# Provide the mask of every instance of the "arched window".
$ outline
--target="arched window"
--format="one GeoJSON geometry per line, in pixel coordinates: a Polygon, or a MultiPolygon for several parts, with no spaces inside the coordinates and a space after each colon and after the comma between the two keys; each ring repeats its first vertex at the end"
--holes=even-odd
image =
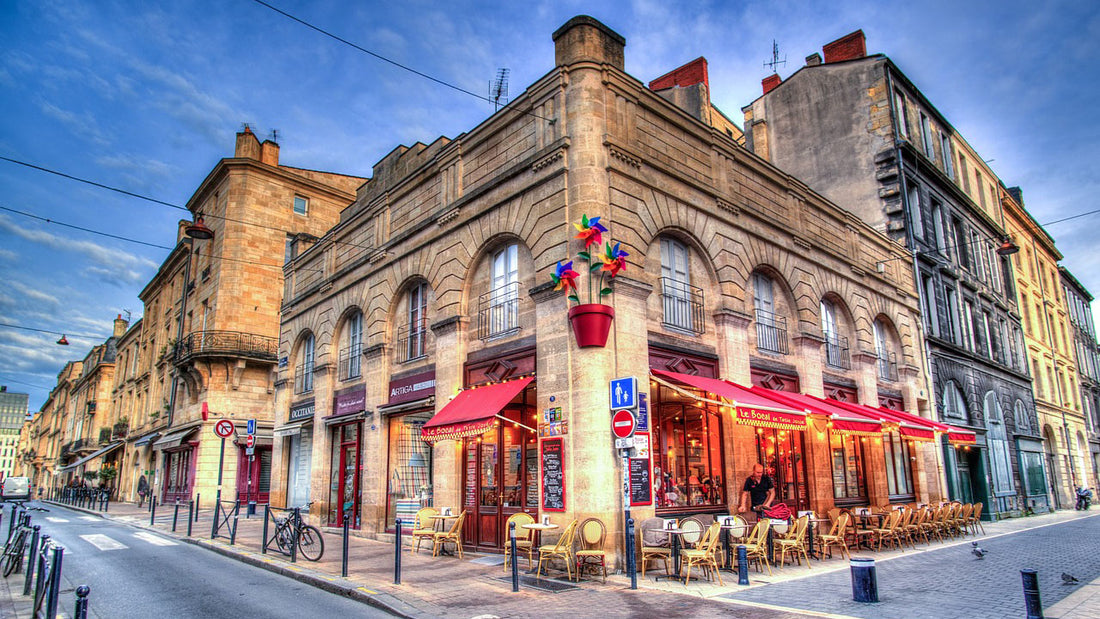
{"type": "Polygon", "coordinates": [[[488,309],[488,320],[486,337],[502,336],[518,329],[519,278],[518,273],[518,245],[511,244],[497,252],[492,256],[491,271],[491,280],[490,305],[488,309]]]}
{"type": "Polygon", "coordinates": [[[315,339],[313,334],[309,333],[304,337],[300,346],[299,355],[299,362],[296,367],[295,376],[295,393],[300,394],[311,393],[313,390],[313,381],[315,353],[315,339]]]}
{"type": "Polygon", "coordinates": [[[754,296],[754,310],[757,329],[757,346],[759,350],[775,353],[788,354],[786,326],[785,317],[777,315],[774,296],[774,288],[772,279],[761,273],[754,273],[752,277],[754,296]]]}
{"type": "Polygon", "coordinates": [[[822,299],[820,303],[822,333],[825,340],[826,364],[831,367],[841,369],[847,369],[851,366],[848,360],[847,339],[840,336],[837,318],[837,309],[834,303],[827,299],[822,299]]]}
{"type": "Polygon", "coordinates": [[[989,390],[984,397],[984,410],[988,432],[987,441],[989,448],[989,458],[991,465],[994,489],[996,493],[1012,492],[1014,490],[1012,478],[1012,470],[1007,439],[1007,434],[1000,404],[994,392],[989,390]]]}
{"type": "Polygon", "coordinates": [[[403,362],[421,358],[426,355],[426,351],[428,287],[425,282],[421,282],[409,288],[406,299],[405,324],[399,327],[398,339],[403,362]]]}
{"type": "Polygon", "coordinates": [[[1017,399],[1014,404],[1014,419],[1017,432],[1020,433],[1030,434],[1031,430],[1030,423],[1026,408],[1023,402],[1019,399],[1017,399]]]}
{"type": "Polygon", "coordinates": [[[361,377],[362,334],[363,316],[361,311],[357,310],[347,318],[344,330],[344,346],[340,351],[339,368],[341,380],[348,380],[361,377]]]}
{"type": "Polygon", "coordinates": [[[891,352],[888,345],[887,334],[887,327],[881,318],[876,318],[872,324],[872,328],[877,360],[878,375],[881,380],[893,381],[897,380],[897,365],[895,353],[891,352]]]}
{"type": "Polygon", "coordinates": [[[685,245],[671,238],[661,238],[661,284],[664,315],[663,324],[677,329],[681,329],[696,333],[702,333],[703,321],[702,290],[691,285],[689,250],[685,245]]]}
{"type": "Polygon", "coordinates": [[[968,418],[966,402],[957,384],[953,381],[948,381],[945,386],[943,394],[943,412],[945,417],[966,421],[968,418]]]}

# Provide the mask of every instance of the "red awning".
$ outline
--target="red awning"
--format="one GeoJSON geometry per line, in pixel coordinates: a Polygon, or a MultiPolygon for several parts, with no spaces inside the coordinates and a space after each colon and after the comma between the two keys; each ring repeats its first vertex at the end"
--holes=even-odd
{"type": "Polygon", "coordinates": [[[706,391],[729,401],[730,406],[734,408],[737,422],[745,425],[781,429],[804,430],[806,426],[805,413],[797,408],[759,394],[748,388],[723,380],[651,369],[651,373],[655,376],[706,391]]]}
{"type": "Polygon", "coordinates": [[[422,439],[432,443],[442,440],[454,440],[483,433],[493,425],[499,412],[535,378],[527,377],[522,379],[464,390],[448,403],[425,424],[422,430],[422,439]]]}
{"type": "Polygon", "coordinates": [[[761,393],[768,397],[787,404],[804,409],[807,413],[820,415],[829,419],[832,431],[861,436],[881,436],[882,430],[882,424],[877,418],[858,412],[836,406],[832,400],[826,400],[799,393],[779,391],[753,386],[753,391],[761,393]]]}
{"type": "Polygon", "coordinates": [[[925,418],[902,411],[877,407],[872,407],[837,401],[838,405],[850,410],[858,411],[877,418],[883,421],[898,425],[899,434],[913,440],[928,441],[935,441],[935,432],[946,432],[948,426],[925,418]]]}

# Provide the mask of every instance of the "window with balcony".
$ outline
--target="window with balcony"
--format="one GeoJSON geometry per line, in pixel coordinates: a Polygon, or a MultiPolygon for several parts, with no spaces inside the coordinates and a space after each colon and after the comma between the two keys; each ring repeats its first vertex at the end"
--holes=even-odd
{"type": "Polygon", "coordinates": [[[825,356],[826,365],[838,369],[850,369],[848,340],[839,334],[836,306],[829,300],[823,299],[820,304],[822,333],[824,338],[825,356]]]}
{"type": "Polygon", "coordinates": [[[491,291],[479,297],[479,339],[488,339],[505,336],[519,329],[518,320],[519,291],[518,270],[518,245],[512,244],[493,255],[491,265],[491,291]]]}
{"type": "Polygon", "coordinates": [[[887,327],[880,319],[876,319],[872,324],[873,335],[875,343],[876,351],[878,375],[880,379],[890,381],[897,381],[897,371],[896,354],[889,350],[887,338],[887,327]]]}
{"type": "Polygon", "coordinates": [[[423,282],[412,287],[407,294],[406,300],[407,304],[406,321],[398,330],[398,340],[403,362],[421,358],[427,354],[426,349],[427,325],[426,313],[427,309],[427,284],[423,282]]]}
{"type": "Polygon", "coordinates": [[[300,346],[299,359],[295,372],[295,394],[303,394],[312,393],[313,389],[314,368],[315,356],[315,337],[310,333],[305,336],[300,346]]]}
{"type": "Polygon", "coordinates": [[[757,330],[757,348],[762,351],[783,354],[789,353],[787,338],[786,319],[776,313],[774,294],[774,284],[771,278],[761,273],[753,273],[754,304],[755,318],[757,330]]]}
{"type": "Polygon", "coordinates": [[[663,238],[661,242],[661,290],[663,310],[663,326],[699,334],[704,333],[703,296],[702,289],[691,285],[689,250],[685,245],[673,239],[663,238]]]}
{"type": "Polygon", "coordinates": [[[341,380],[349,380],[361,377],[362,343],[362,336],[363,316],[361,311],[355,311],[347,320],[345,326],[345,346],[340,350],[339,365],[339,372],[341,380]]]}

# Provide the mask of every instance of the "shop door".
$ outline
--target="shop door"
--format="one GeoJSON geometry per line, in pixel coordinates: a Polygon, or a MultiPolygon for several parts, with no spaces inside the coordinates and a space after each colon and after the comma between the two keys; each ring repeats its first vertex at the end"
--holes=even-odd
{"type": "Polygon", "coordinates": [[[164,470],[165,476],[161,501],[166,504],[177,501],[185,503],[190,500],[193,479],[192,470],[192,458],[194,451],[193,447],[164,454],[164,470]]]}
{"type": "Polygon", "coordinates": [[[254,455],[248,457],[244,448],[240,449],[238,457],[237,488],[237,500],[245,503],[254,502],[261,504],[267,504],[269,500],[272,453],[271,448],[256,447],[254,455]]]}
{"type": "Polygon", "coordinates": [[[338,494],[336,520],[335,524],[342,524],[345,515],[349,516],[349,520],[358,527],[358,483],[358,450],[357,445],[343,445],[340,451],[340,463],[339,470],[341,474],[338,494]]]}
{"type": "Polygon", "coordinates": [[[957,460],[959,486],[958,501],[965,503],[973,503],[973,488],[970,465],[966,454],[962,454],[957,460]]]}
{"type": "MultiPolygon", "coordinates": [[[[522,511],[537,516],[538,495],[537,490],[537,446],[534,434],[520,426],[504,423],[477,437],[465,439],[466,466],[464,508],[468,513],[463,535],[466,545],[474,549],[488,551],[501,551],[506,538],[505,523],[511,515],[522,511]]],[[[501,413],[507,418],[535,428],[535,413],[533,408],[510,407],[501,413]]]]}
{"type": "Polygon", "coordinates": [[[764,465],[766,474],[772,477],[776,487],[776,502],[782,502],[793,512],[810,509],[806,482],[803,431],[758,428],[757,437],[758,460],[764,465]]]}

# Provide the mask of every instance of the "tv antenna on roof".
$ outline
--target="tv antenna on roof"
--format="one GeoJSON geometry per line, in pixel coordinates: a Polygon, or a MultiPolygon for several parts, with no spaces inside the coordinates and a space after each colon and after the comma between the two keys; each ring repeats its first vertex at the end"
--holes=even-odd
{"type": "Polygon", "coordinates": [[[272,129],[271,131],[271,135],[270,140],[276,144],[278,144],[279,129],[272,129]]]}
{"type": "Polygon", "coordinates": [[[500,106],[508,104],[508,80],[509,68],[499,68],[496,77],[490,85],[489,96],[493,103],[495,112],[500,106]]]}
{"type": "Polygon", "coordinates": [[[779,56],[778,46],[776,41],[773,39],[772,59],[770,62],[766,61],[762,64],[764,68],[771,68],[774,73],[777,66],[786,64],[786,56],[784,55],[781,59],[779,56]]]}

